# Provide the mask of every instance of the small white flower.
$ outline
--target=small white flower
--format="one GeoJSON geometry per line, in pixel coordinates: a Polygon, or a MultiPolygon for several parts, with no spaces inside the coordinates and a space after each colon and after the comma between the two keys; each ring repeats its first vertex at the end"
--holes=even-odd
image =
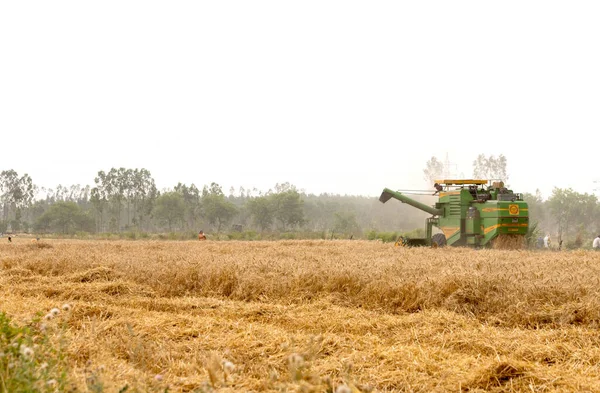
{"type": "Polygon", "coordinates": [[[55,316],[51,313],[49,313],[45,315],[44,318],[46,320],[50,320],[55,316]]]}
{"type": "Polygon", "coordinates": [[[290,366],[298,368],[302,366],[304,363],[304,358],[300,355],[296,353],[293,354],[292,354],[288,357],[288,361],[290,365],[290,366]]]}
{"type": "Polygon", "coordinates": [[[20,351],[21,353],[24,357],[29,358],[33,357],[34,353],[33,349],[26,346],[23,346],[20,351]]]}
{"type": "Polygon", "coordinates": [[[233,372],[235,368],[235,366],[232,362],[225,360],[223,362],[223,368],[227,374],[229,374],[233,372]]]}
{"type": "Polygon", "coordinates": [[[54,308],[50,310],[50,313],[54,316],[58,315],[60,312],[61,311],[57,308],[54,308]]]}
{"type": "Polygon", "coordinates": [[[48,363],[47,362],[43,362],[45,363],[41,364],[40,369],[43,370],[47,368],[48,367],[48,363]]]}
{"type": "Polygon", "coordinates": [[[51,387],[53,387],[57,385],[57,381],[54,379],[50,379],[52,380],[47,381],[47,385],[51,387]]]}
{"type": "Polygon", "coordinates": [[[163,376],[160,374],[156,374],[158,375],[155,375],[154,379],[157,381],[161,381],[163,380],[163,376]]]}
{"type": "Polygon", "coordinates": [[[339,385],[336,389],[336,393],[352,393],[352,390],[346,385],[339,385]]]}
{"type": "Polygon", "coordinates": [[[70,304],[64,304],[62,307],[63,310],[67,312],[71,310],[71,308],[72,308],[70,304]]]}

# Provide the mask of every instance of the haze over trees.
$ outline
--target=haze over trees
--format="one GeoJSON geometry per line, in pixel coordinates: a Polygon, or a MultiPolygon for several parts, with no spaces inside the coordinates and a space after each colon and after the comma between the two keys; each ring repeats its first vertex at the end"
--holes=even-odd
{"type": "MultiPolygon", "coordinates": [[[[264,191],[231,188],[227,195],[216,181],[206,185],[176,183],[172,188],[158,190],[151,172],[144,168],[112,168],[107,171],[101,170],[93,178],[93,185],[59,185],[53,189],[38,188],[28,174],[19,174],[12,169],[0,171],[0,231],[73,234],[78,232],[95,233],[117,233],[124,232],[147,233],[176,232],[197,233],[200,229],[210,233],[226,233],[252,231],[258,233],[280,233],[297,232],[317,234],[323,238],[333,233],[346,237],[360,237],[371,231],[385,231],[404,232],[423,229],[428,214],[402,203],[380,203],[376,197],[323,194],[317,195],[306,193],[290,183],[278,183],[271,189],[264,191]]],[[[525,193],[524,198],[529,204],[530,226],[540,231],[556,234],[574,244],[581,244],[600,232],[600,208],[596,195],[579,193],[571,189],[555,188],[547,200],[538,192],[534,194],[525,193]]],[[[497,157],[480,155],[473,161],[473,178],[508,180],[507,159],[502,155],[497,157]]],[[[432,156],[425,164],[424,179],[433,185],[433,181],[442,177],[447,171],[442,160],[432,156]]],[[[413,198],[430,205],[438,199],[430,195],[417,195],[413,198]]]]}

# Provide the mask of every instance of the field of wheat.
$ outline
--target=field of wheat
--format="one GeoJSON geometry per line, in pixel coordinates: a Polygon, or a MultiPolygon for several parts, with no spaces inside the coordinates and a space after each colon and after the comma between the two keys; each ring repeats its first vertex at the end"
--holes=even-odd
{"type": "MultiPolygon", "coordinates": [[[[16,324],[31,327],[31,348],[13,355],[26,357],[40,391],[114,392],[127,391],[182,392],[186,391],[413,392],[526,392],[600,391],[600,253],[585,251],[562,252],[400,248],[378,242],[354,241],[204,242],[31,240],[19,239],[0,245],[0,309],[16,324]],[[45,381],[51,368],[61,371],[64,379],[45,381]]],[[[0,389],[17,373],[7,359],[0,373],[0,389]]],[[[0,357],[21,334],[14,335],[0,347],[0,357]]]]}

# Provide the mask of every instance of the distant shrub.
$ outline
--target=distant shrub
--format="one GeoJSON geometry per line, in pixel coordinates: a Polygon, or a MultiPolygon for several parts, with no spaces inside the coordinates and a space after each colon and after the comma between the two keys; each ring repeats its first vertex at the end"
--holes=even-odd
{"type": "Polygon", "coordinates": [[[410,231],[406,232],[379,232],[375,230],[368,231],[366,234],[367,240],[380,240],[386,243],[395,242],[400,236],[404,236],[410,238],[425,238],[425,231],[421,228],[410,231]]]}
{"type": "Polygon", "coordinates": [[[88,232],[82,231],[78,231],[74,233],[76,238],[85,239],[87,239],[92,235],[88,232]]]}
{"type": "Polygon", "coordinates": [[[399,235],[399,233],[397,232],[380,232],[373,230],[367,232],[367,239],[370,240],[380,240],[384,242],[395,242],[399,235]]]}
{"type": "Polygon", "coordinates": [[[232,232],[227,234],[227,239],[230,240],[260,240],[260,236],[256,231],[248,230],[250,231],[238,232],[232,232]]]}
{"type": "Polygon", "coordinates": [[[280,235],[280,239],[289,240],[297,239],[296,238],[296,234],[291,232],[287,232],[285,233],[281,233],[280,235]]]}

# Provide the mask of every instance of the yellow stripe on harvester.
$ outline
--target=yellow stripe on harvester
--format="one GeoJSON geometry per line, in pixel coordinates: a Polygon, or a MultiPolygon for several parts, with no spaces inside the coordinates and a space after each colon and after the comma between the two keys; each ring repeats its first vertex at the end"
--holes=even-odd
{"type": "Polygon", "coordinates": [[[528,223],[515,223],[517,224],[510,223],[506,223],[504,224],[499,224],[493,225],[484,229],[484,234],[486,234],[500,227],[513,227],[511,228],[520,227],[528,227],[528,223]]]}
{"type": "Polygon", "coordinates": [[[482,212],[487,212],[504,211],[508,211],[508,208],[484,208],[483,207],[482,212]]]}
{"type": "MultiPolygon", "coordinates": [[[[505,211],[509,211],[509,209],[507,208],[484,208],[483,207],[482,212],[488,212],[505,211]]],[[[523,208],[519,211],[528,212],[528,210],[527,208],[523,208]]]]}
{"type": "Polygon", "coordinates": [[[440,191],[439,196],[442,197],[450,195],[460,195],[460,192],[458,191],[450,191],[448,192],[441,192],[440,191]]]}

